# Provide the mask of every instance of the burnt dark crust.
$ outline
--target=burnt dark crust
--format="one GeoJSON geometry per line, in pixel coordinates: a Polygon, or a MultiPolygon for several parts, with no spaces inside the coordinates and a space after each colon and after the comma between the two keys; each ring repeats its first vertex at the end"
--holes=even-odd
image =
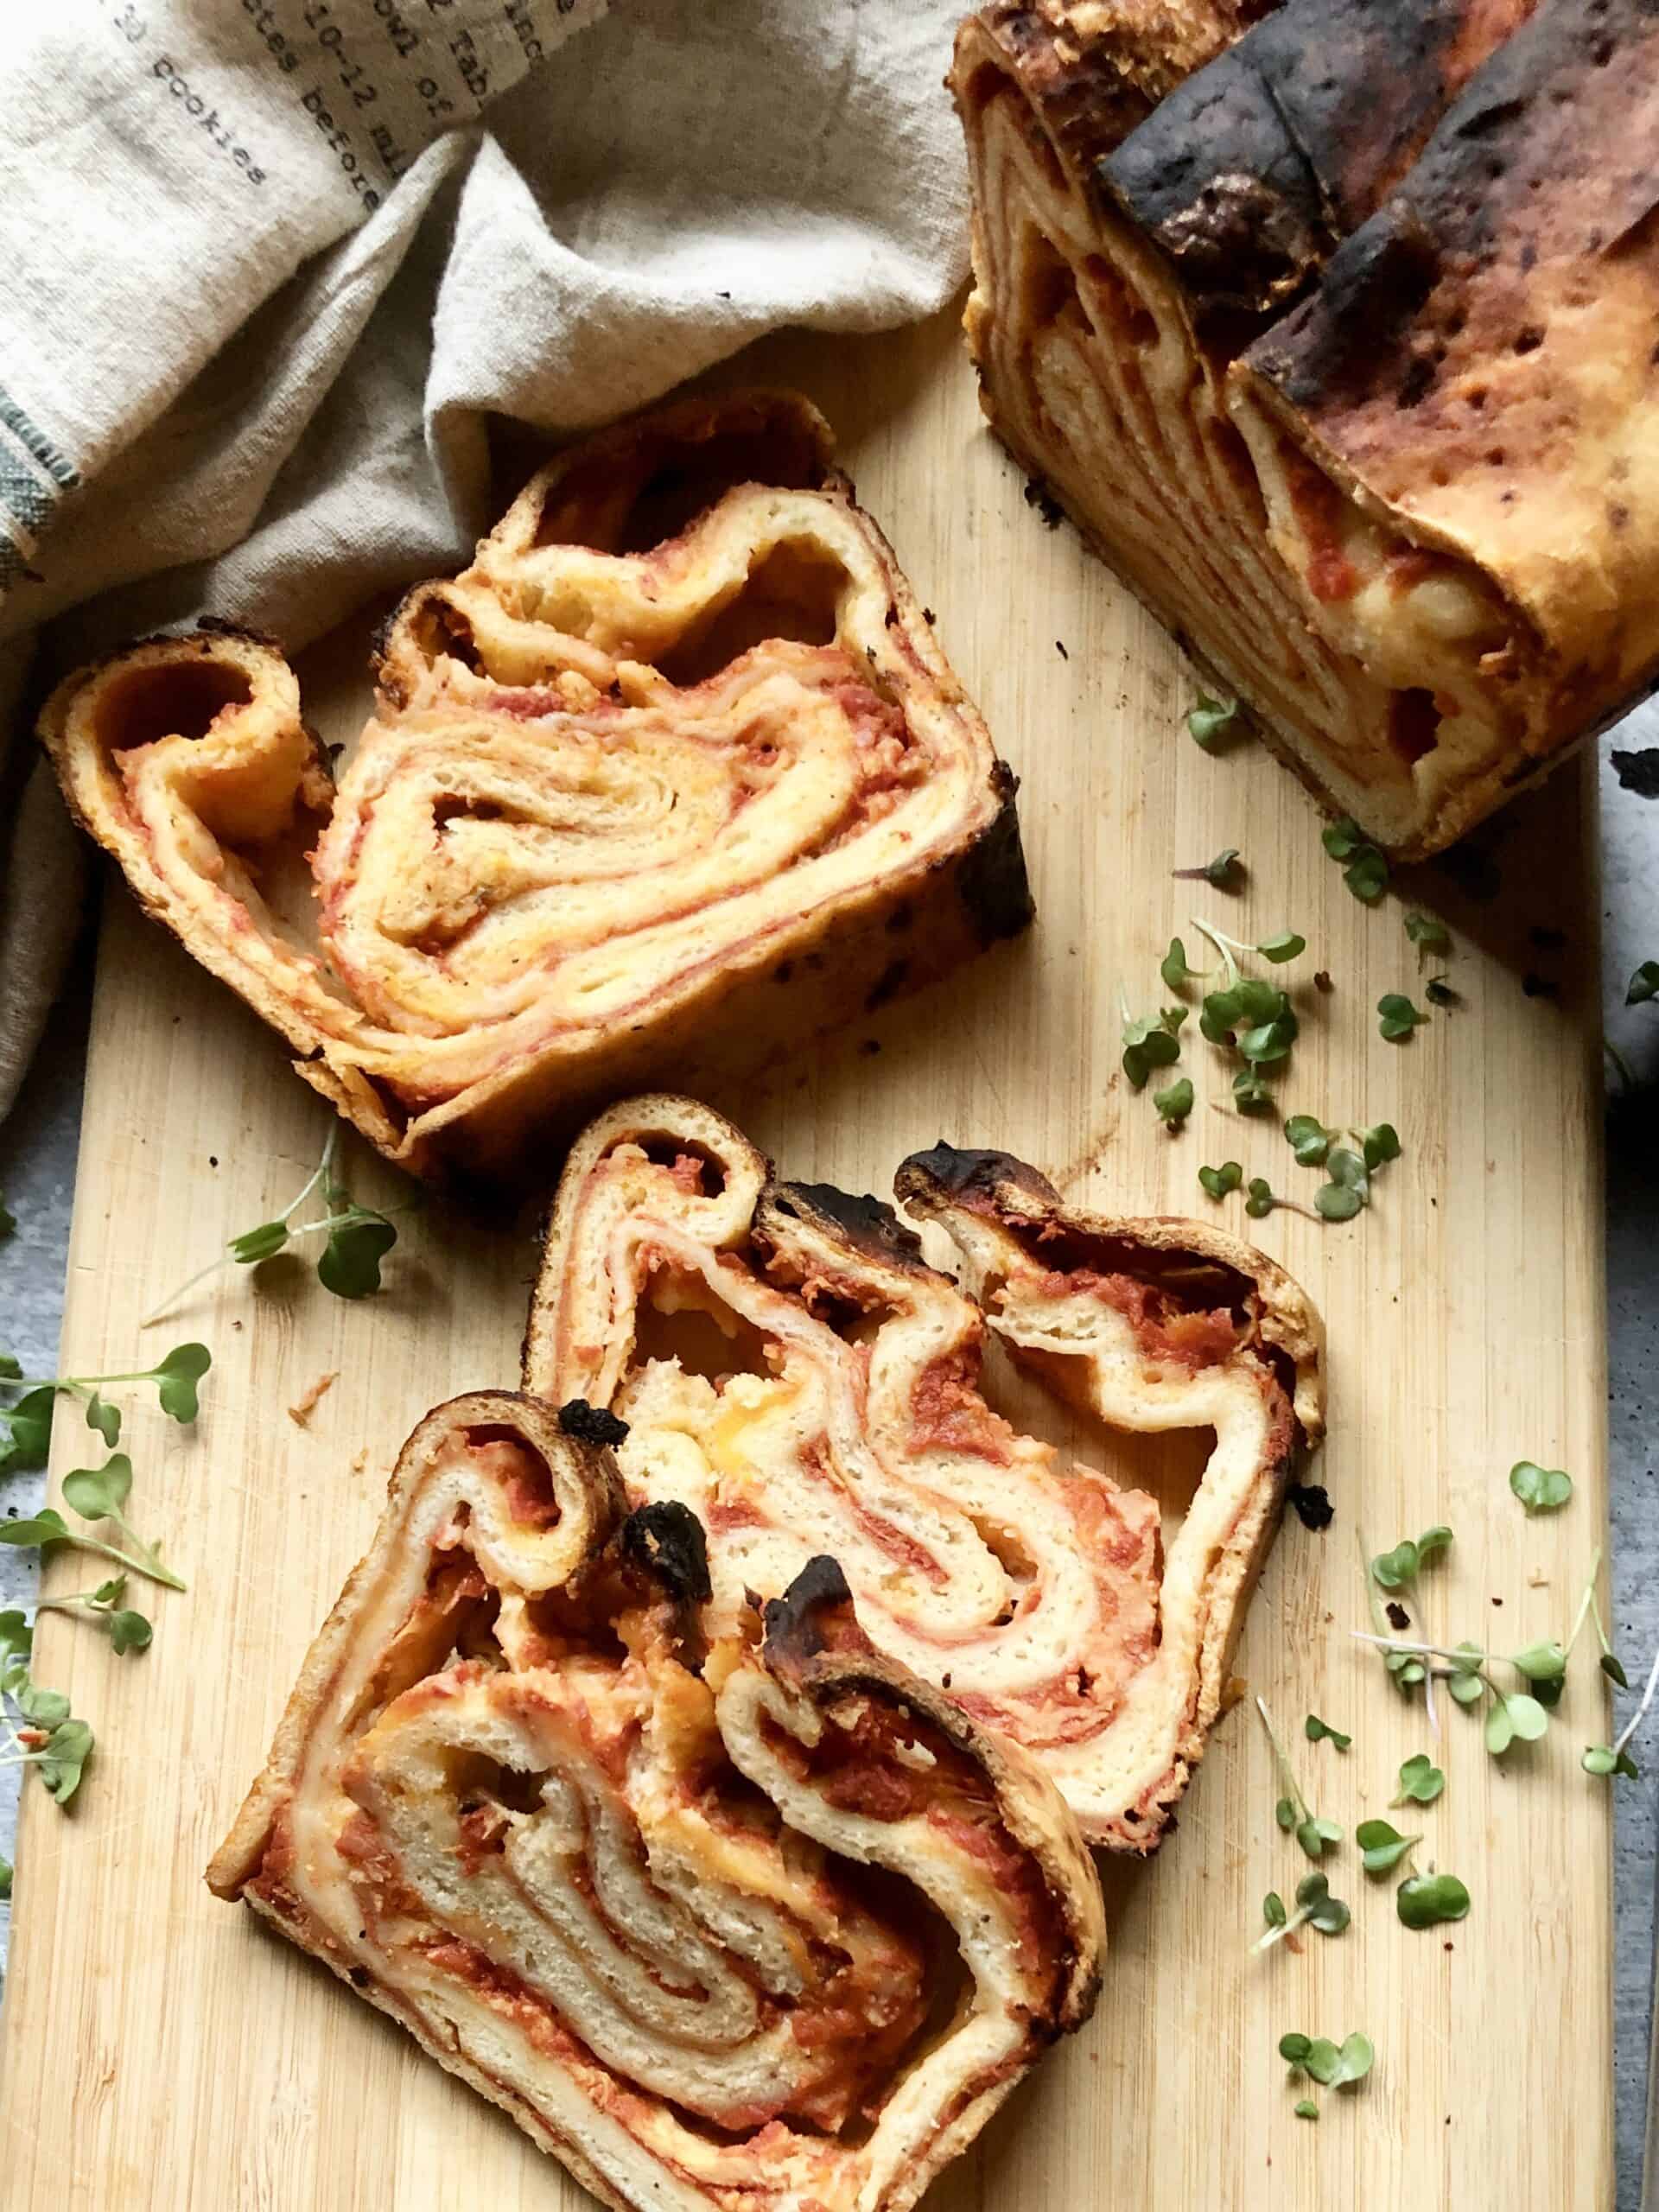
{"type": "Polygon", "coordinates": [[[1368,218],[1409,168],[1471,71],[1515,28],[1528,0],[1292,0],[1170,95],[1095,171],[1098,188],[1177,263],[1189,294],[1198,306],[1262,315],[1294,296],[1341,241],[1368,218]]]}
{"type": "Polygon", "coordinates": [[[558,1408],[557,1417],[560,1428],[567,1435],[584,1444],[615,1449],[625,1442],[629,1433],[628,1424],[607,1408],[598,1408],[578,1397],[567,1402],[558,1408]]]}
{"type": "Polygon", "coordinates": [[[970,922],[982,944],[988,945],[1019,936],[1033,921],[1036,911],[1021,842],[1016,798],[1020,780],[1007,763],[998,760],[991,770],[990,785],[1000,802],[998,814],[957,863],[957,883],[970,922]]]}
{"type": "Polygon", "coordinates": [[[908,1156],[895,1173],[895,1190],[901,1204],[936,1197],[999,1202],[1010,1193],[1037,1200],[1046,1208],[1059,1204],[1058,1192],[1037,1170],[1007,1153],[997,1150],[955,1147],[942,1139],[934,1147],[908,1156]]]}
{"type": "Polygon", "coordinates": [[[762,1614],[766,1657],[789,1668],[799,1667],[830,1647],[833,1628],[849,1624],[853,1618],[853,1595],[838,1562],[830,1554],[811,1557],[790,1584],[783,1596],[766,1602],[762,1614]]]}
{"type": "Polygon", "coordinates": [[[1609,157],[1621,142],[1633,85],[1652,72],[1659,28],[1651,0],[1550,0],[1489,60],[1451,105],[1397,192],[1334,253],[1315,291],[1249,349],[1246,361],[1293,406],[1313,417],[1390,391],[1407,426],[1412,411],[1433,396],[1440,364],[1429,325],[1470,318],[1480,291],[1502,287],[1510,338],[1517,352],[1535,349],[1545,334],[1529,328],[1525,308],[1541,262],[1570,259],[1592,265],[1659,206],[1651,156],[1609,157]]]}
{"type": "Polygon", "coordinates": [[[757,1205],[754,1218],[756,1230],[768,1242],[773,1241],[769,1224],[772,1216],[816,1227],[842,1246],[885,1265],[912,1268],[922,1263],[920,1238],[900,1219],[892,1206],[869,1193],[854,1194],[827,1183],[771,1183],[757,1205]]]}
{"type": "Polygon", "coordinates": [[[696,1514],[681,1502],[671,1500],[648,1504],[628,1514],[617,1533],[616,1542],[623,1558],[651,1574],[670,1596],[680,1604],[704,1604],[711,1600],[712,1588],[704,1531],[696,1514]]]}

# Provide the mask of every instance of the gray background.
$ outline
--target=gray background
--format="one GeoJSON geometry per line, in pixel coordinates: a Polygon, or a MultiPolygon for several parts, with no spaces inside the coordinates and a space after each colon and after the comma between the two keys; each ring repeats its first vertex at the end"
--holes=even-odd
{"type": "MultiPolygon", "coordinates": [[[[1602,746],[1604,993],[1608,1032],[1642,1078],[1638,1092],[1621,1098],[1617,1077],[1610,1080],[1607,1249],[1610,1338],[1610,1427],[1615,1638],[1633,1672],[1659,1637],[1659,1517],[1655,1495],[1659,1450],[1659,1003],[1627,1010],[1622,1004],[1627,978],[1640,959],[1659,957],[1659,798],[1644,800],[1613,765],[1613,752],[1659,747],[1659,702],[1633,716],[1602,746]]],[[[75,1163],[90,973],[88,943],[15,1113],[0,1135],[0,1191],[18,1220],[16,1236],[0,1248],[0,1348],[14,1351],[29,1376],[54,1373],[75,1163]]],[[[1639,2192],[1654,1920],[1656,1793],[1659,1789],[1659,1720],[1647,1731],[1643,1779],[1618,1785],[1617,1862],[1616,2054],[1619,2212],[1636,2212],[1639,2192]]],[[[19,1603],[29,1590],[31,1558],[0,1548],[0,1605],[19,1603]]],[[[41,1477],[0,1478],[0,1512],[27,1513],[41,1501],[41,1477]]],[[[0,1855],[11,1857],[16,1776],[0,1773],[0,1855]]],[[[3,1968],[9,1909],[0,1905],[0,1965],[3,1968]]],[[[1659,783],[1659,749],[1647,766],[1659,783]]]]}

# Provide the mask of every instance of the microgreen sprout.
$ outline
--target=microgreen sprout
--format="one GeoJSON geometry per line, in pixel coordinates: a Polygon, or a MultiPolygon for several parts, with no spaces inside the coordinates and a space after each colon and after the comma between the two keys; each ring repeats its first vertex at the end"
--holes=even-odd
{"type": "Polygon", "coordinates": [[[1452,950],[1452,938],[1446,925],[1438,918],[1414,911],[1404,916],[1404,929],[1408,938],[1418,950],[1420,956],[1446,956],[1452,950]]]}
{"type": "Polygon", "coordinates": [[[1139,1019],[1130,1016],[1127,1003],[1120,995],[1123,1027],[1122,1063],[1125,1076],[1136,1091],[1143,1089],[1154,1068],[1173,1065],[1179,1057],[1180,1048],[1177,1033],[1187,1014],[1185,1007],[1165,1008],[1155,1017],[1139,1019]]]}
{"type": "Polygon", "coordinates": [[[60,1544],[94,1553],[149,1579],[181,1591],[188,1586],[162,1561],[160,1547],[145,1544],[124,1520],[122,1510],[131,1488],[132,1471],[127,1454],[115,1453],[99,1469],[74,1469],[63,1478],[63,1497],[78,1516],[91,1522],[106,1522],[121,1541],[120,1546],[71,1529],[56,1510],[48,1507],[27,1518],[0,1522],[0,1542],[20,1548],[39,1548],[46,1554],[60,1544]]]}
{"type": "Polygon", "coordinates": [[[1330,1893],[1327,1878],[1322,1872],[1313,1871],[1301,1878],[1295,1891],[1296,1909],[1294,1914],[1287,1914],[1281,1899],[1274,1892],[1264,1901],[1263,1912],[1268,1926],[1252,1948],[1260,1953],[1292,1936],[1305,1924],[1328,1936],[1342,1933],[1351,1923],[1351,1911],[1347,1904],[1330,1893]]]}
{"type": "Polygon", "coordinates": [[[0,1612],[0,1768],[34,1765],[48,1793],[60,1804],[67,1803],[79,1786],[86,1762],[93,1746],[93,1732],[86,1723],[73,1716],[69,1700],[60,1693],[41,1688],[32,1681],[28,1667],[33,1637],[20,1611],[0,1612]]]}
{"type": "Polygon", "coordinates": [[[1238,848],[1227,848],[1220,851],[1208,862],[1200,868],[1179,868],[1171,872],[1173,880],[1205,881],[1213,888],[1224,891],[1234,891],[1245,871],[1239,859],[1238,848]]]}
{"type": "MultiPolygon", "coordinates": [[[[1587,1746],[1580,1760],[1586,1772],[1599,1777],[1623,1776],[1636,1779],[1639,1771],[1628,1747],[1641,1726],[1659,1690],[1659,1651],[1656,1654],[1636,1713],[1611,1744],[1587,1746]]],[[[1601,1671],[1622,1687],[1627,1687],[1624,1674],[1606,1641],[1593,1595],[1594,1575],[1599,1565],[1599,1554],[1587,1593],[1603,1646],[1601,1671]]]]}
{"type": "Polygon", "coordinates": [[[1160,972],[1161,979],[1168,988],[1177,991],[1188,981],[1201,979],[1208,971],[1194,969],[1188,964],[1184,942],[1179,937],[1172,937],[1168,949],[1160,964],[1160,972]]]}
{"type": "Polygon", "coordinates": [[[1643,961],[1633,971],[1629,981],[1624,1002],[1628,1007],[1659,999],[1659,960],[1643,961]]]}
{"type": "Polygon", "coordinates": [[[1416,1930],[1465,1917],[1470,1908],[1470,1893],[1461,1880],[1450,1874],[1408,1875],[1396,1891],[1396,1914],[1403,1924],[1416,1930]]]}
{"type": "Polygon", "coordinates": [[[1363,2034],[1357,2031],[1349,2035],[1339,2046],[1329,2039],[1293,2032],[1281,2037],[1278,2045],[1279,2054],[1294,2069],[1300,2069],[1323,2087],[1338,2088],[1357,2082],[1371,2070],[1375,2055],[1372,2044],[1363,2034]]]}
{"type": "Polygon", "coordinates": [[[1599,1647],[1599,1666],[1600,1672],[1619,1688],[1628,1689],[1630,1686],[1625,1670],[1615,1652],[1607,1634],[1600,1610],[1597,1585],[1603,1554],[1599,1546],[1592,1561],[1572,1630],[1566,1642],[1566,1654],[1570,1656],[1587,1617],[1592,1623],[1599,1647]]]}
{"type": "Polygon", "coordinates": [[[1166,1088],[1154,1093],[1154,1106],[1171,1132],[1176,1132],[1192,1112],[1195,1099],[1194,1087],[1190,1078],[1182,1077],[1166,1088]]]}
{"type": "Polygon", "coordinates": [[[1255,1700],[1271,1746],[1281,1791],[1275,1806],[1275,1817],[1281,1828],[1294,1833],[1305,1854],[1316,1861],[1342,1840],[1342,1830],[1335,1823],[1311,1814],[1295,1778],[1288,1757],[1263,1700],[1258,1695],[1255,1700]]]}
{"type": "Polygon", "coordinates": [[[1219,1167],[1203,1166],[1198,1170],[1200,1185],[1211,1199],[1219,1202],[1229,1194],[1241,1187],[1243,1178],[1242,1164],[1236,1160],[1226,1160],[1219,1167]]]}
{"type": "Polygon", "coordinates": [[[1399,1793],[1391,1802],[1395,1808],[1409,1802],[1427,1804],[1435,1802],[1445,1789],[1444,1772],[1424,1754],[1420,1753],[1408,1758],[1399,1768],[1399,1793]]]}
{"type": "Polygon", "coordinates": [[[1374,1818],[1357,1824],[1354,1836],[1362,1851],[1362,1866],[1368,1874],[1379,1875],[1390,1872],[1422,1839],[1419,1835],[1403,1835],[1384,1819],[1374,1818]]]}
{"type": "Polygon", "coordinates": [[[1284,1124],[1284,1134],[1300,1165],[1318,1166],[1324,1163],[1337,1133],[1325,1128],[1312,1115],[1296,1115],[1287,1118],[1284,1124]]]}
{"type": "Polygon", "coordinates": [[[1397,1042],[1408,1039],[1418,1027],[1429,1019],[1402,993],[1387,993],[1377,1001],[1380,1033],[1385,1040],[1397,1042]]]}
{"type": "Polygon", "coordinates": [[[1304,1731],[1306,1739],[1312,1743],[1328,1739],[1338,1751],[1346,1751],[1351,1745],[1351,1735],[1338,1731],[1313,1713],[1310,1713],[1305,1718],[1304,1731]]]}
{"type": "Polygon", "coordinates": [[[1239,701],[1220,701],[1203,695],[1185,717],[1188,732],[1202,750],[1214,751],[1236,734],[1242,724],[1239,701]]]}
{"type": "Polygon", "coordinates": [[[150,1622],[143,1614],[124,1605],[127,1577],[121,1573],[90,1591],[38,1599],[35,1612],[59,1609],[79,1618],[91,1618],[109,1634],[114,1652],[118,1656],[147,1649],[154,1636],[150,1622]]]}
{"type": "Polygon", "coordinates": [[[1526,1459],[1515,1464],[1509,1473],[1509,1486],[1529,1515],[1556,1510],[1567,1503],[1573,1494],[1573,1478],[1562,1470],[1544,1468],[1526,1459]]]}
{"type": "Polygon", "coordinates": [[[339,1125],[330,1128],[318,1166],[280,1216],[231,1238],[222,1255],[157,1304],[141,1325],[149,1327],[202,1282],[227,1265],[251,1266],[274,1257],[300,1238],[325,1234],[327,1241],[315,1265],[318,1280],[334,1294],[350,1300],[365,1297],[381,1287],[380,1262],[397,1240],[397,1231],[391,1216],[417,1206],[417,1197],[386,1211],[364,1207],[353,1201],[334,1169],[339,1125]],[[320,1187],[324,1211],[314,1220],[296,1222],[294,1217],[320,1187]]]}
{"type": "Polygon", "coordinates": [[[1389,863],[1381,850],[1367,839],[1357,823],[1348,817],[1327,825],[1322,833],[1323,846],[1331,857],[1344,863],[1344,879],[1354,897],[1369,905],[1377,903],[1389,886],[1389,863]]]}
{"type": "Polygon", "coordinates": [[[1471,1706],[1491,1698],[1484,1726],[1485,1745],[1493,1756],[1501,1756],[1516,1741],[1535,1741],[1545,1735],[1548,1721],[1548,1704],[1554,1703],[1566,1659],[1559,1644],[1536,1645],[1514,1655],[1492,1655],[1469,1643],[1449,1648],[1429,1643],[1353,1632],[1355,1638],[1395,1655],[1408,1654],[1422,1665],[1425,1688],[1435,1679],[1446,1680],[1450,1695],[1459,1704],[1471,1706]],[[1510,1666],[1527,1688],[1506,1690],[1490,1672],[1495,1662],[1510,1666]],[[1549,1671],[1536,1675],[1528,1669],[1541,1665],[1549,1671]],[[1543,1688],[1548,1696],[1534,1694],[1543,1688]]]}
{"type": "Polygon", "coordinates": [[[22,1392],[13,1404],[0,1410],[0,1423],[5,1427],[5,1446],[0,1452],[0,1473],[44,1465],[48,1446],[53,1408],[58,1395],[73,1396],[84,1403],[86,1424],[111,1448],[119,1440],[122,1418],[119,1409],[102,1395],[103,1386],[124,1382],[156,1382],[161,1409],[181,1425],[194,1421],[199,1411],[198,1383],[212,1364],[207,1347],[193,1342],[177,1346],[153,1369],[91,1376],[62,1376],[24,1381],[15,1357],[0,1355],[0,1389],[22,1392]]]}

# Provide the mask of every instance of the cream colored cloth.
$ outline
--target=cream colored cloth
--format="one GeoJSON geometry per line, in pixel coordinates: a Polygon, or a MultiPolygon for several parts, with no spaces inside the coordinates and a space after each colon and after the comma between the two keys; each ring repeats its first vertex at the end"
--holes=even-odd
{"type": "MultiPolygon", "coordinates": [[[[0,710],[15,731],[30,656],[35,678],[131,635],[211,612],[274,631],[296,651],[375,590],[462,563],[486,523],[486,422],[493,412],[564,433],[625,413],[774,327],[873,330],[920,317],[945,302],[966,274],[966,190],[958,137],[944,88],[956,0],[60,0],[0,10],[0,79],[8,89],[0,170],[0,710]]],[[[8,1109],[56,982],[77,907],[75,838],[39,773],[17,807],[0,896],[0,1115],[8,1109]]]]}

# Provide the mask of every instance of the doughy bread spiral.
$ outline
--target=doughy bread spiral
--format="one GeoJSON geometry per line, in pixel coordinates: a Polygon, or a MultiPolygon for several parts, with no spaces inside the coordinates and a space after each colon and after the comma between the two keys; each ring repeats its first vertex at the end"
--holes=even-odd
{"type": "Polygon", "coordinates": [[[543,1139],[661,1066],[693,1083],[757,1067],[1022,927],[1031,917],[1010,776],[939,650],[885,540],[830,466],[828,429],[803,399],[766,394],[688,401],[565,453],[531,482],[461,577],[414,590],[389,625],[379,651],[378,707],[334,786],[288,665],[272,642],[219,626],[142,643],[66,680],[45,708],[41,731],[73,808],[121,864],[142,903],[289,1039],[300,1072],[391,1158],[418,1172],[510,1174],[533,1128],[543,1139]]]}
{"type": "Polygon", "coordinates": [[[525,1346],[526,1387],[605,1408],[628,1425],[617,1459],[632,1500],[684,1504],[708,1530],[715,1620],[740,1618],[747,1589],[780,1587],[815,1552],[836,1557],[876,1646],[1027,1750],[1061,1788],[1090,1840],[1135,1853],[1156,1847],[1221,1707],[1232,1647],[1295,1455],[1322,1430],[1321,1329],[1308,1300],[1273,1262],[1219,1230],[1181,1221],[1101,1219],[1067,1211],[1044,1179],[1004,1154],[936,1149],[904,1163],[898,1195],[953,1239],[964,1263],[961,1286],[925,1263],[918,1238],[885,1205],[823,1185],[776,1182],[765,1159],[728,1122],[693,1101],[658,1096],[626,1102],[602,1116],[573,1146],[553,1212],[525,1346]],[[1114,1432],[1214,1431],[1214,1448],[1166,1557],[1158,1500],[1082,1465],[1062,1473],[1050,1446],[1020,1434],[986,1405],[978,1379],[988,1325],[1016,1360],[1114,1432]]]}
{"type": "Polygon", "coordinates": [[[711,1619],[702,1532],[684,1507],[662,1503],[628,1514],[592,1409],[484,1391],[440,1406],[418,1426],[398,1460],[382,1527],[308,1659],[264,1773],[208,1872],[219,1896],[240,1897],[398,2020],[613,2206],[687,2212],[900,2212],[975,2133],[1046,2044],[1092,2009],[1104,1936],[1099,1888],[1059,1795],[1027,1760],[868,1647],[833,1560],[815,1560],[783,1595],[729,1624],[711,1619]]]}

